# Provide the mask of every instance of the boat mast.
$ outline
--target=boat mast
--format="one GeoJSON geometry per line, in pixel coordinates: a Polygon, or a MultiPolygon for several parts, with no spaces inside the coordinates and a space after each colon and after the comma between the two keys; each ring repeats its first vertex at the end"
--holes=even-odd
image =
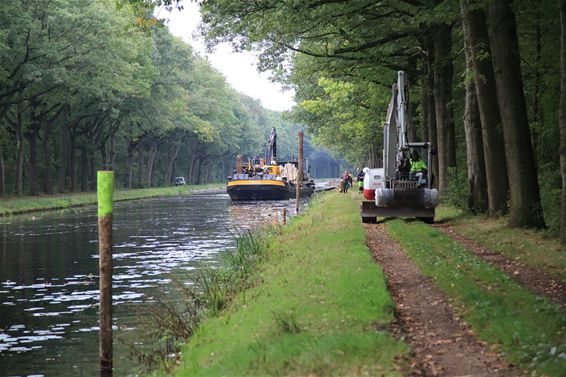
{"type": "Polygon", "coordinates": [[[273,127],[270,134],[269,142],[268,143],[270,159],[269,162],[271,164],[276,164],[277,162],[277,144],[276,142],[277,136],[275,127],[273,127]]]}

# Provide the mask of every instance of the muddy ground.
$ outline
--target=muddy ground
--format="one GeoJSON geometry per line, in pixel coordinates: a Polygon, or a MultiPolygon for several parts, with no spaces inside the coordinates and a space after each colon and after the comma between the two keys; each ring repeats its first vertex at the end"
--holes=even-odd
{"type": "MultiPolygon", "coordinates": [[[[422,275],[419,269],[413,264],[397,242],[388,235],[383,224],[365,224],[366,240],[376,260],[384,269],[387,279],[388,285],[396,306],[397,323],[393,330],[400,337],[410,344],[412,350],[407,375],[418,376],[517,376],[521,375],[518,369],[504,361],[499,354],[489,349],[488,345],[480,341],[462,319],[458,317],[447,299],[430,279],[422,275]]],[[[507,262],[501,262],[509,268],[501,268],[515,276],[526,276],[526,271],[519,266],[511,265],[507,262]]],[[[456,234],[452,228],[442,229],[452,236],[456,234]]],[[[492,255],[484,250],[481,254],[492,255]]],[[[463,243],[464,239],[454,238],[463,243]]]]}

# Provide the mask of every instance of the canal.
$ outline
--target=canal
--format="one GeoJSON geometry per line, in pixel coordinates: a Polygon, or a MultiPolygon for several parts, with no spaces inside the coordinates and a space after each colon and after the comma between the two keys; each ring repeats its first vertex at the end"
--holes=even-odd
{"type": "MultiPolygon", "coordinates": [[[[0,224],[0,376],[98,376],[98,242],[96,209],[92,207],[6,218],[0,224]]],[[[223,253],[234,249],[234,233],[246,229],[255,229],[264,224],[273,223],[284,206],[288,215],[294,214],[295,201],[232,203],[224,192],[209,192],[180,197],[158,198],[116,203],[114,213],[114,262],[113,297],[115,337],[143,342],[143,335],[136,332],[141,319],[139,306],[150,305],[153,295],[174,294],[172,280],[190,281],[201,268],[215,268],[223,253]]],[[[137,375],[136,363],[130,358],[125,345],[114,341],[115,376],[137,375]]]]}

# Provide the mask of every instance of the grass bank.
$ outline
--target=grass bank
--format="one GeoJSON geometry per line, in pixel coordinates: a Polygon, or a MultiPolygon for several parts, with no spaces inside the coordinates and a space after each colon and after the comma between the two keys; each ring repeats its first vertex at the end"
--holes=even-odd
{"type": "MultiPolygon", "coordinates": [[[[477,258],[464,247],[440,231],[418,221],[400,220],[387,221],[389,232],[396,238],[425,275],[432,277],[441,290],[452,300],[456,312],[461,315],[481,338],[491,344],[491,349],[501,351],[506,359],[526,369],[534,371],[534,375],[563,376],[566,369],[566,317],[559,307],[525,289],[499,269],[477,258]]],[[[458,228],[471,237],[490,245],[491,250],[521,257],[536,264],[537,249],[550,261],[561,259],[561,255],[553,255],[537,247],[533,251],[527,250],[530,245],[536,245],[537,241],[533,234],[524,230],[512,230],[478,218],[461,218],[457,221],[458,228]],[[509,245],[515,245],[516,251],[509,245]]],[[[445,213],[440,212],[440,219],[448,214],[448,210],[444,208],[445,213]]],[[[549,262],[544,264],[556,265],[560,262],[549,262]]]]}
{"type": "Polygon", "coordinates": [[[466,216],[461,211],[445,207],[438,211],[437,221],[446,222],[455,227],[457,231],[488,249],[500,253],[510,259],[525,264],[543,272],[552,277],[566,281],[566,250],[560,243],[558,239],[546,230],[516,229],[507,227],[506,218],[490,218],[482,216],[466,216]]]}
{"type": "MultiPolygon", "coordinates": [[[[47,210],[62,209],[79,206],[93,205],[97,203],[97,197],[95,192],[84,193],[60,194],[48,196],[9,197],[0,199],[0,216],[4,216],[16,214],[33,212],[47,210]]],[[[208,188],[221,188],[222,184],[211,184],[207,185],[181,186],[176,186],[157,188],[136,189],[128,190],[116,190],[114,193],[114,201],[119,201],[146,198],[151,197],[185,195],[190,193],[192,190],[208,188]]]]}
{"type": "Polygon", "coordinates": [[[325,194],[315,199],[307,212],[296,217],[269,242],[264,258],[250,278],[249,287],[235,296],[229,306],[200,325],[184,349],[181,365],[176,371],[176,376],[224,376],[304,375],[345,376],[374,375],[401,376],[400,360],[407,351],[406,345],[392,338],[385,329],[394,320],[392,300],[387,291],[383,274],[372,258],[365,244],[365,233],[360,225],[357,203],[349,198],[334,192],[325,194]]]}

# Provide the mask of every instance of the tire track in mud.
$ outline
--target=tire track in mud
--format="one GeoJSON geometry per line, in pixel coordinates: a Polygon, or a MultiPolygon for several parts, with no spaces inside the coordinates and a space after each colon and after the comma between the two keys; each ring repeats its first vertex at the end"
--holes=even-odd
{"type": "Polygon", "coordinates": [[[478,244],[474,241],[458,233],[453,226],[441,224],[438,224],[433,226],[438,229],[465,247],[472,253],[481,259],[495,266],[507,274],[525,288],[535,293],[548,299],[549,301],[559,305],[566,310],[566,283],[551,277],[543,272],[514,260],[510,259],[499,253],[494,252],[478,244]]]}
{"type": "Polygon", "coordinates": [[[382,267],[386,275],[388,287],[395,302],[398,329],[393,330],[411,346],[411,354],[409,376],[516,376],[521,375],[518,370],[504,362],[498,353],[492,352],[484,342],[479,341],[470,328],[455,314],[446,298],[430,278],[424,276],[398,244],[387,233],[384,224],[365,224],[366,242],[376,260],[382,267]]]}

